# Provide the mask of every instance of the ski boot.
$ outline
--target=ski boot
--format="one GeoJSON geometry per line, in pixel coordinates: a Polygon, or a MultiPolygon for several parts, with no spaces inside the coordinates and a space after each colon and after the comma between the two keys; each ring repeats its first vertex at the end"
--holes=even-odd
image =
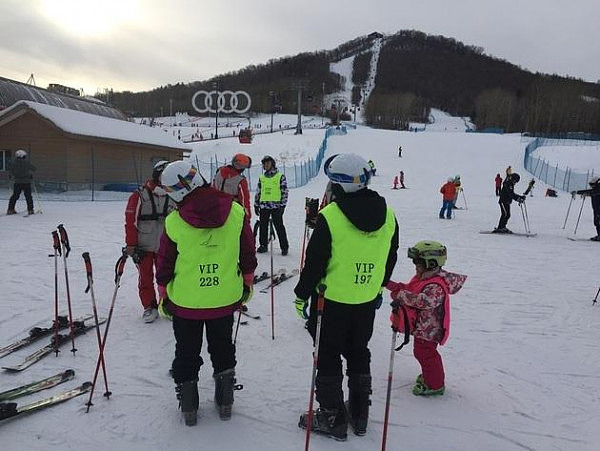
{"type": "Polygon", "coordinates": [[[590,240],[593,241],[600,241],[600,235],[596,235],[598,236],[591,237],[590,240]]]}
{"type": "MultiPolygon", "coordinates": [[[[347,440],[347,431],[348,421],[347,421],[345,409],[328,409],[320,408],[313,412],[312,423],[311,430],[318,434],[332,438],[338,441],[343,441],[347,440]]],[[[305,412],[300,417],[298,426],[303,429],[308,429],[309,412],[305,412]]]]}
{"type": "Polygon", "coordinates": [[[232,412],[232,406],[234,399],[233,393],[235,389],[239,389],[239,387],[235,385],[235,370],[232,368],[213,375],[215,382],[215,404],[219,413],[220,419],[224,421],[230,420],[232,412]]]}
{"type": "Polygon", "coordinates": [[[351,374],[348,380],[349,398],[346,404],[348,415],[348,421],[353,430],[355,435],[362,436],[366,434],[368,421],[369,407],[371,403],[369,396],[372,392],[371,387],[371,376],[368,374],[351,374]]]}
{"type": "Polygon", "coordinates": [[[13,215],[17,214],[16,210],[13,208],[9,208],[8,210],[7,208],[7,213],[5,214],[9,215],[13,215]]]}
{"type": "Polygon", "coordinates": [[[421,373],[419,376],[417,376],[416,382],[412,389],[412,393],[417,396],[440,396],[444,394],[445,390],[445,386],[443,386],[438,389],[432,389],[427,386],[423,378],[421,373]]]}
{"type": "Polygon", "coordinates": [[[183,414],[184,419],[186,426],[194,426],[197,422],[197,412],[199,403],[198,386],[198,380],[186,381],[176,385],[177,398],[179,401],[179,405],[183,414]]]}

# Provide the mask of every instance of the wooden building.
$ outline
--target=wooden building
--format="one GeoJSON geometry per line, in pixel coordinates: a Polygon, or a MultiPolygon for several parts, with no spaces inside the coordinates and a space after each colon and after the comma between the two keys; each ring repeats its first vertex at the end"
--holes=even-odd
{"type": "Polygon", "coordinates": [[[184,152],[189,152],[191,148],[163,130],[120,120],[29,101],[20,101],[0,112],[0,181],[7,182],[6,164],[14,157],[14,152],[19,149],[27,151],[32,164],[36,166],[35,181],[40,189],[63,190],[92,189],[101,190],[110,185],[140,184],[151,175],[153,166],[159,160],[175,161],[182,158],[184,152]]]}

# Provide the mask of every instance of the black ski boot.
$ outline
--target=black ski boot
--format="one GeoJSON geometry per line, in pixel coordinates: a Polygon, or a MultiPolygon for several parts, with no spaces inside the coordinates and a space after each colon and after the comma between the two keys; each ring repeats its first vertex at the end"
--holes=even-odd
{"type": "MultiPolygon", "coordinates": [[[[313,414],[311,430],[316,433],[322,435],[332,438],[338,441],[343,441],[347,440],[347,428],[348,424],[345,409],[330,409],[318,408],[313,414]]],[[[309,412],[305,412],[300,417],[298,426],[303,429],[307,429],[309,412]]]]}
{"type": "Polygon", "coordinates": [[[194,426],[197,422],[197,412],[199,403],[198,386],[198,379],[177,384],[176,388],[177,396],[181,410],[183,414],[185,423],[188,426],[194,426]]]}
{"type": "Polygon", "coordinates": [[[232,406],[234,399],[233,392],[235,388],[235,370],[232,368],[213,375],[215,382],[215,403],[221,420],[226,421],[231,418],[232,410],[232,406]]]}
{"type": "Polygon", "coordinates": [[[369,396],[372,392],[371,387],[371,376],[368,374],[351,374],[348,379],[349,397],[347,404],[348,420],[356,436],[362,436],[366,434],[370,402],[369,396]]]}

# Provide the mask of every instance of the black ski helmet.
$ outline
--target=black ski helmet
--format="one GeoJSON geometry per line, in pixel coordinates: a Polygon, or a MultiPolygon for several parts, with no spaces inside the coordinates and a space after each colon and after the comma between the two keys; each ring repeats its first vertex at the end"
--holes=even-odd
{"type": "Polygon", "coordinates": [[[520,180],[520,177],[518,173],[513,173],[508,176],[510,177],[513,184],[517,184],[520,180]]]}
{"type": "Polygon", "coordinates": [[[269,155],[265,155],[261,160],[262,165],[263,164],[268,161],[270,161],[273,167],[277,166],[276,165],[276,163],[273,157],[269,155]]]}

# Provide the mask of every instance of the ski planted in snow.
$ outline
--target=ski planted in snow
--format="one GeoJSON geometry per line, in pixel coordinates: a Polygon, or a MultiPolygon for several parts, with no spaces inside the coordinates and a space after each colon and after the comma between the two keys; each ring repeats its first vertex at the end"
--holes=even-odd
{"type": "MultiPolygon", "coordinates": [[[[5,356],[17,350],[34,342],[43,337],[50,335],[54,332],[54,320],[53,325],[47,328],[33,327],[29,332],[29,336],[18,340],[10,344],[0,348],[0,358],[5,356]]],[[[58,323],[59,329],[63,329],[69,327],[68,316],[58,316],[58,323]]],[[[82,323],[92,318],[93,318],[92,314],[73,321],[74,325],[78,323],[82,323]]]]}
{"type": "Polygon", "coordinates": [[[583,241],[600,242],[599,240],[595,240],[590,238],[586,238],[572,237],[566,237],[571,241],[583,241]]]}
{"type": "Polygon", "coordinates": [[[478,233],[483,234],[503,235],[510,236],[518,236],[533,237],[537,236],[537,233],[526,233],[514,232],[506,233],[496,232],[492,230],[483,230],[478,233]]]}
{"type": "Polygon", "coordinates": [[[29,413],[47,408],[81,395],[91,390],[92,382],[86,382],[75,388],[38,401],[26,405],[20,406],[13,402],[4,403],[0,403],[0,421],[2,421],[29,413]]]}
{"type": "MultiPolygon", "coordinates": [[[[257,320],[261,319],[260,315],[253,315],[247,312],[242,310],[242,312],[241,312],[244,316],[257,320]]],[[[241,323],[244,324],[244,322],[241,323]]],[[[246,323],[247,325],[247,322],[246,323]]]]}
{"type": "Polygon", "coordinates": [[[272,287],[274,287],[291,278],[299,273],[299,269],[294,269],[290,274],[286,273],[285,271],[279,274],[273,278],[273,282],[263,289],[259,291],[261,292],[259,293],[265,293],[272,287]]]}
{"type": "MultiPolygon", "coordinates": [[[[8,371],[15,372],[22,371],[40,360],[47,355],[55,351],[54,342],[54,338],[53,336],[50,343],[24,358],[19,364],[11,366],[3,366],[2,368],[8,371]]],[[[83,323],[74,323],[74,327],[73,332],[74,336],[81,335],[94,328],[95,328],[95,324],[86,325],[83,323]]],[[[68,342],[71,338],[70,334],[58,334],[58,347],[68,342]]],[[[106,319],[99,319],[99,324],[105,323],[106,319]]]]}
{"type": "Polygon", "coordinates": [[[48,389],[68,381],[74,378],[75,370],[69,369],[52,376],[6,391],[0,393],[0,402],[11,400],[20,397],[35,393],[42,390],[48,389]]]}

